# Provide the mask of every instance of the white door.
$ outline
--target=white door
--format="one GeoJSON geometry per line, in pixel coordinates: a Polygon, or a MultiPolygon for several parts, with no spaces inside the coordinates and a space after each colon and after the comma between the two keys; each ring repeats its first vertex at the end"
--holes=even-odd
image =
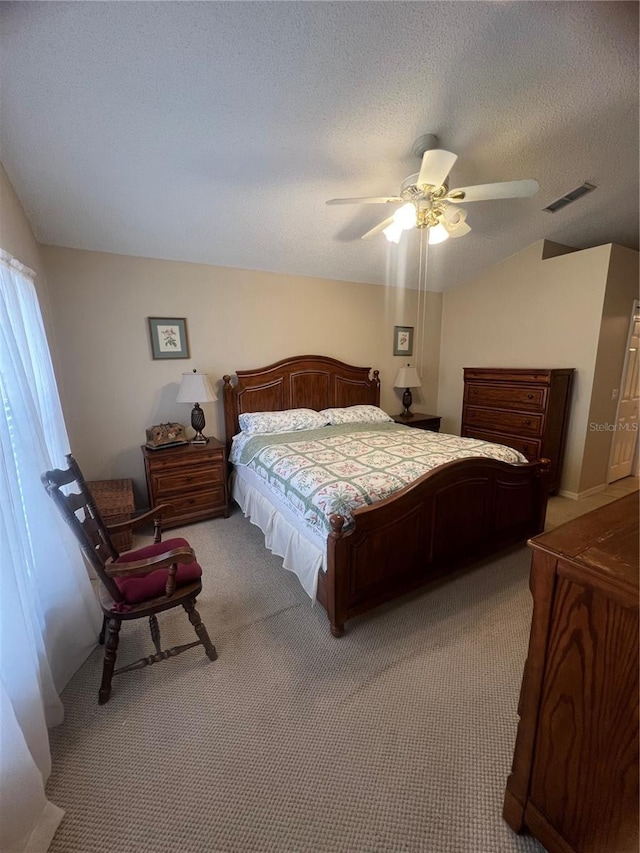
{"type": "Polygon", "coordinates": [[[639,386],[640,348],[640,302],[635,302],[621,384],[615,433],[613,438],[608,481],[609,483],[632,474],[634,459],[637,451],[639,422],[638,418],[640,390],[639,386]]]}

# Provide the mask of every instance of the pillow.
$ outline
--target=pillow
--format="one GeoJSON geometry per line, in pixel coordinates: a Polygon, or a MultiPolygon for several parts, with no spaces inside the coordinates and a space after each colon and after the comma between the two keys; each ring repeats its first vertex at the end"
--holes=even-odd
{"type": "Polygon", "coordinates": [[[331,425],[335,425],[351,423],[372,423],[393,422],[393,418],[376,406],[370,405],[356,405],[344,408],[334,408],[321,410],[319,414],[326,417],[331,425]]]}
{"type": "Polygon", "coordinates": [[[280,411],[245,413],[239,415],[239,427],[245,434],[265,434],[286,432],[319,428],[328,425],[328,418],[311,409],[292,409],[280,411]]]}

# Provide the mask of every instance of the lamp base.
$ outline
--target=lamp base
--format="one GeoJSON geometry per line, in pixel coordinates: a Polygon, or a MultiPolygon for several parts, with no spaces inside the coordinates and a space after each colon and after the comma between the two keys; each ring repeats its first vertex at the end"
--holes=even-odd
{"type": "Polygon", "coordinates": [[[413,413],[409,411],[412,404],[412,393],[410,388],[406,388],[403,394],[402,401],[404,408],[402,415],[402,417],[407,418],[413,417],[413,413]]]}
{"type": "Polygon", "coordinates": [[[193,445],[203,445],[209,442],[209,438],[204,436],[201,432],[197,432],[193,439],[189,442],[193,445]]]}
{"type": "Polygon", "coordinates": [[[195,436],[190,443],[196,445],[202,445],[208,443],[209,439],[203,435],[202,431],[205,426],[205,418],[204,413],[198,403],[195,403],[191,413],[191,425],[195,432],[195,436]]]}
{"type": "Polygon", "coordinates": [[[402,412],[396,417],[403,419],[404,420],[409,420],[413,418],[414,417],[414,413],[410,411],[406,410],[402,412]]]}

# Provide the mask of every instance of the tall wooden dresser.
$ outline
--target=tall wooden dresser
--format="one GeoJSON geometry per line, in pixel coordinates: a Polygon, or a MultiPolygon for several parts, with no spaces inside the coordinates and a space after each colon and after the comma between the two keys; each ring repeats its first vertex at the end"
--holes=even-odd
{"type": "Polygon", "coordinates": [[[511,774],[507,782],[503,815],[514,831],[529,829],[550,853],[637,853],[639,844],[638,647],[639,500],[637,492],[531,539],[533,554],[530,583],[534,604],[528,655],[524,671],[518,713],[520,717],[511,774]]]}
{"type": "Polygon", "coordinates": [[[549,481],[549,492],[556,493],[559,487],[571,389],[573,369],[530,369],[464,368],[464,390],[461,435],[510,446],[522,453],[531,461],[542,457],[550,458],[549,481]]]}

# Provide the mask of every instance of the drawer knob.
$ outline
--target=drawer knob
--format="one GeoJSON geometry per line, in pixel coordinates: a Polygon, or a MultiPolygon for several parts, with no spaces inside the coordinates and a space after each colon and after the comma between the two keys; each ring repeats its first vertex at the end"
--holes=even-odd
{"type": "Polygon", "coordinates": [[[525,422],[526,425],[531,425],[531,421],[530,419],[526,419],[525,422]]]}
{"type": "Polygon", "coordinates": [[[530,392],[527,396],[528,399],[533,399],[534,395],[531,393],[530,392]]]}
{"type": "Polygon", "coordinates": [[[190,482],[194,479],[193,478],[192,476],[188,476],[187,478],[186,476],[186,481],[189,482],[190,482]]]}

